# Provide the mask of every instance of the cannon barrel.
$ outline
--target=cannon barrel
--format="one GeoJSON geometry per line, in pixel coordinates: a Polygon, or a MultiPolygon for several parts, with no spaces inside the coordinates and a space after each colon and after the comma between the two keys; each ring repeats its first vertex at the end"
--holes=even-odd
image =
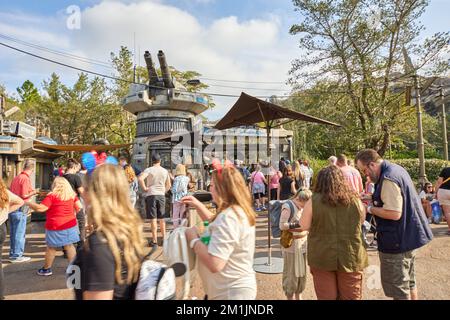
{"type": "Polygon", "coordinates": [[[168,88],[173,88],[175,87],[173,83],[171,73],[169,67],[168,67],[165,55],[161,49],[158,54],[158,59],[160,63],[160,66],[163,79],[165,87],[168,88]]]}
{"type": "Polygon", "coordinates": [[[145,51],[144,58],[147,66],[149,81],[149,85],[157,85],[159,81],[158,75],[153,62],[151,55],[149,51],[145,51]]]}

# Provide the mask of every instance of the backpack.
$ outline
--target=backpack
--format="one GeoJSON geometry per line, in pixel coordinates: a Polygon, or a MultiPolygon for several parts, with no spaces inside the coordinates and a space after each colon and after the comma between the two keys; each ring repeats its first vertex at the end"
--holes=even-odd
{"type": "Polygon", "coordinates": [[[163,247],[163,251],[165,262],[169,265],[180,263],[184,265],[186,270],[184,277],[182,300],[188,299],[190,289],[191,271],[195,268],[196,258],[195,253],[190,249],[185,236],[186,227],[182,226],[187,222],[183,221],[181,226],[171,231],[168,235],[164,240],[163,247]]]}
{"type": "Polygon", "coordinates": [[[176,297],[176,278],[184,274],[186,270],[185,266],[180,263],[174,264],[169,267],[162,263],[151,260],[144,260],[140,269],[139,279],[135,291],[135,300],[174,300],[176,297]]]}
{"type": "Polygon", "coordinates": [[[269,211],[271,222],[271,227],[272,237],[277,238],[281,237],[281,230],[279,226],[281,213],[283,205],[286,203],[289,205],[291,213],[291,217],[292,216],[295,210],[293,203],[289,200],[277,200],[275,201],[270,201],[269,206],[269,211]]]}

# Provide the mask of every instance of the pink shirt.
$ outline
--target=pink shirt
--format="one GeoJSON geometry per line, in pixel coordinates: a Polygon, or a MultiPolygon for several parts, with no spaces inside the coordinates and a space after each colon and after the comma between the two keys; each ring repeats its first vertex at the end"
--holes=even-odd
{"type": "Polygon", "coordinates": [[[263,176],[262,172],[258,171],[259,172],[253,172],[252,175],[253,183],[256,184],[263,184],[264,182],[264,174],[263,176]]]}
{"type": "Polygon", "coordinates": [[[271,176],[270,180],[269,189],[277,189],[279,186],[279,182],[281,174],[279,171],[277,171],[271,176]]]}
{"type": "Polygon", "coordinates": [[[340,167],[345,179],[351,188],[353,190],[357,192],[357,193],[361,193],[364,191],[361,176],[358,170],[350,166],[343,166],[345,167],[340,167]]]}

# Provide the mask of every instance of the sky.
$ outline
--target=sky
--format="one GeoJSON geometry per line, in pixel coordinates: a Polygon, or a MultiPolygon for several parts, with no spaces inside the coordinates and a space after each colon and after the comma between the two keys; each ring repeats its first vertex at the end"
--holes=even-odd
{"type": "MultiPolygon", "coordinates": [[[[111,51],[117,52],[122,44],[136,51],[136,63],[145,64],[142,56],[145,50],[150,50],[155,60],[158,50],[164,50],[169,64],[180,70],[194,70],[200,72],[202,77],[215,80],[201,80],[210,86],[208,92],[238,96],[243,91],[253,95],[271,96],[287,94],[291,90],[286,84],[291,63],[299,55],[298,38],[289,34],[289,27],[302,19],[295,10],[291,0],[95,0],[14,0],[0,0],[0,42],[8,44],[68,64],[105,74],[112,75],[113,70],[107,66],[111,51]],[[97,60],[98,65],[46,52],[12,41],[4,36],[47,48],[97,60]],[[79,20],[73,19],[74,8],[80,10],[79,20]],[[228,82],[222,80],[243,81],[239,82],[228,82]]],[[[52,72],[59,74],[63,82],[69,85],[73,84],[79,72],[36,59],[0,46],[0,84],[4,85],[11,95],[26,80],[30,80],[41,90],[43,80],[48,79],[52,72]]],[[[426,28],[422,36],[428,36],[438,31],[450,31],[450,0],[432,0],[421,19],[426,28]]],[[[211,120],[220,119],[231,107],[237,99],[232,97],[215,97],[216,107],[203,114],[211,120]]]]}

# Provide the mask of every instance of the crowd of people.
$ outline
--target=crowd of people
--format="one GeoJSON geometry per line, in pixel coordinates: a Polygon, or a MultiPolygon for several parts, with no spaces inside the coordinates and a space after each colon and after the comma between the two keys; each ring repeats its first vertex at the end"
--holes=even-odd
{"type": "MultiPolygon", "coordinates": [[[[27,212],[31,209],[38,212],[46,212],[45,239],[47,246],[44,264],[36,273],[41,276],[51,276],[53,263],[57,250],[63,249],[70,264],[78,266],[81,271],[81,287],[75,290],[75,299],[133,299],[139,276],[139,271],[146,254],[146,247],[150,246],[150,254],[158,249],[158,225],[162,241],[166,236],[166,218],[170,217],[174,228],[184,227],[188,245],[197,258],[199,273],[207,299],[256,299],[257,285],[253,265],[257,213],[268,209],[268,200],[283,201],[280,217],[284,266],[281,286],[288,300],[301,299],[307,284],[307,265],[312,275],[314,289],[318,299],[362,299],[364,269],[368,266],[367,245],[362,231],[369,220],[376,230],[376,246],[379,254],[382,285],[385,295],[394,299],[418,299],[418,292],[415,271],[417,251],[433,239],[429,224],[430,204],[436,197],[442,206],[450,230],[450,167],[441,172],[433,192],[433,184],[426,184],[419,195],[407,171],[400,166],[383,159],[376,151],[368,149],[358,153],[355,158],[355,164],[344,155],[329,157],[329,165],[319,171],[313,180],[314,173],[307,160],[290,161],[282,157],[278,164],[272,165],[263,162],[248,168],[239,161],[213,162],[204,178],[208,183],[216,212],[212,212],[193,195],[197,183],[184,164],[178,164],[174,173],[162,167],[159,154],[152,154],[152,166],[142,171],[129,164],[126,157],[120,157],[117,164],[101,163],[90,171],[74,159],[69,159],[66,166],[56,170],[51,190],[39,204],[31,199],[39,192],[33,189],[30,177],[35,169],[33,161],[24,161],[23,172],[13,179],[9,189],[0,181],[0,250],[6,238],[6,220],[10,229],[10,262],[15,263],[30,261],[29,257],[24,256],[27,212]],[[210,237],[207,243],[203,242],[198,226],[186,227],[183,222],[187,216],[187,208],[194,208],[202,221],[208,222],[210,237]],[[145,215],[141,215],[136,208],[140,191],[142,191],[145,215]],[[145,221],[150,223],[151,237],[148,241],[144,238],[143,229],[145,221]],[[170,194],[168,204],[165,197],[170,194]]],[[[0,298],[4,293],[4,278],[0,267],[0,298]]]]}

